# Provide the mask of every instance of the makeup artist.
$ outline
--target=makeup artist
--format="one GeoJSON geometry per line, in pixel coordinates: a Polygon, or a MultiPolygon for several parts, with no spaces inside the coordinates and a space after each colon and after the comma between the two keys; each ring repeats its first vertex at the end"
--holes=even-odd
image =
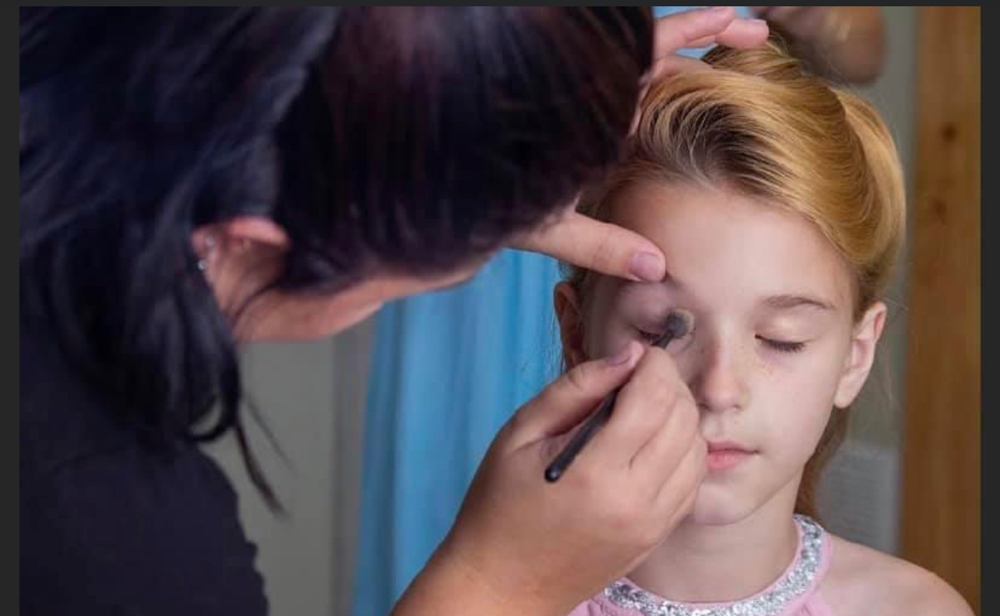
{"type": "MultiPolygon", "coordinates": [[[[234,489],[198,445],[228,434],[238,440],[253,481],[273,506],[280,508],[245,443],[236,349],[252,341],[323,338],[358,322],[390,299],[462,282],[503,245],[544,252],[581,266],[634,279],[661,279],[667,265],[653,244],[636,235],[571,213],[577,194],[615,161],[634,114],[643,78],[685,68],[672,52],[689,43],[757,44],[767,36],[764,23],[735,20],[731,8],[673,15],[654,26],[648,8],[25,8],[20,8],[20,614],[257,615],[268,612],[253,548],[239,526],[234,489]]],[[[704,467],[694,408],[665,353],[628,347],[620,356],[580,366],[519,410],[489,451],[452,531],[395,609],[394,614],[560,615],[626,570],[658,542],[686,510],[704,467]],[[573,426],[609,391],[628,380],[614,417],[559,484],[545,484],[541,472],[573,426]]]]}

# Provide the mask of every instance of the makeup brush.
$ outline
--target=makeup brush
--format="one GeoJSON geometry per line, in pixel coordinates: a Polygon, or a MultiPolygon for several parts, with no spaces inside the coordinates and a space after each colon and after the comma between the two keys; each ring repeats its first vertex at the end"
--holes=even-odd
{"type": "MultiPolygon", "coordinates": [[[[587,443],[607,421],[613,411],[617,396],[622,388],[618,388],[607,396],[598,409],[585,423],[559,455],[554,459],[546,469],[544,474],[546,481],[552,483],[558,480],[587,443]]],[[[694,319],[690,312],[680,310],[673,310],[667,317],[664,323],[664,333],[653,342],[653,346],[663,349],[673,340],[684,336],[692,329],[694,319]]]]}

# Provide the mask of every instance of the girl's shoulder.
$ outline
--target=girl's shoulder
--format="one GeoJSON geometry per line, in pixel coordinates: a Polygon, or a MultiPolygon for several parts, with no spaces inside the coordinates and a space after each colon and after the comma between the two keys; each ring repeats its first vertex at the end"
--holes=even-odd
{"type": "Polygon", "coordinates": [[[878,614],[886,616],[973,616],[973,612],[962,596],[946,582],[928,570],[896,557],[830,534],[829,538],[832,551],[830,567],[821,587],[823,598],[837,616],[851,616],[865,614],[878,614]]]}

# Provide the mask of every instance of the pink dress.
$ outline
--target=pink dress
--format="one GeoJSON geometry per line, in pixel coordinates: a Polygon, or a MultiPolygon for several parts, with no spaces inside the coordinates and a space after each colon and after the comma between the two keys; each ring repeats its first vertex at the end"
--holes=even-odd
{"type": "Polygon", "coordinates": [[[756,595],[730,603],[677,603],[661,598],[638,587],[625,577],[607,588],[604,592],[583,603],[571,612],[570,616],[834,616],[832,611],[823,600],[819,591],[819,585],[829,566],[831,554],[830,540],[822,527],[808,517],[796,515],[795,520],[799,529],[799,547],[796,557],[786,571],[770,586],[756,595]]]}

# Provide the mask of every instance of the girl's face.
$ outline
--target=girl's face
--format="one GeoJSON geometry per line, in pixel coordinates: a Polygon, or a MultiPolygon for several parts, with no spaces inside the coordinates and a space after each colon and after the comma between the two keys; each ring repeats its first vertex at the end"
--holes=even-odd
{"type": "Polygon", "coordinates": [[[684,308],[695,316],[694,332],[668,346],[701,411],[700,429],[709,446],[708,472],[697,496],[692,518],[700,524],[728,524],[741,520],[780,494],[793,503],[803,468],[817,446],[834,405],[846,406],[855,398],[869,372],[884,319],[885,305],[876,304],[854,323],[850,271],[829,242],[806,218],[728,191],[685,184],[642,183],[616,200],[612,220],[655,241],[666,256],[669,276],[663,283],[636,283],[600,276],[581,299],[565,282],[557,289],[557,304],[566,356],[571,364],[613,352],[632,339],[651,340],[660,333],[663,320],[672,308],[684,308]]]}

